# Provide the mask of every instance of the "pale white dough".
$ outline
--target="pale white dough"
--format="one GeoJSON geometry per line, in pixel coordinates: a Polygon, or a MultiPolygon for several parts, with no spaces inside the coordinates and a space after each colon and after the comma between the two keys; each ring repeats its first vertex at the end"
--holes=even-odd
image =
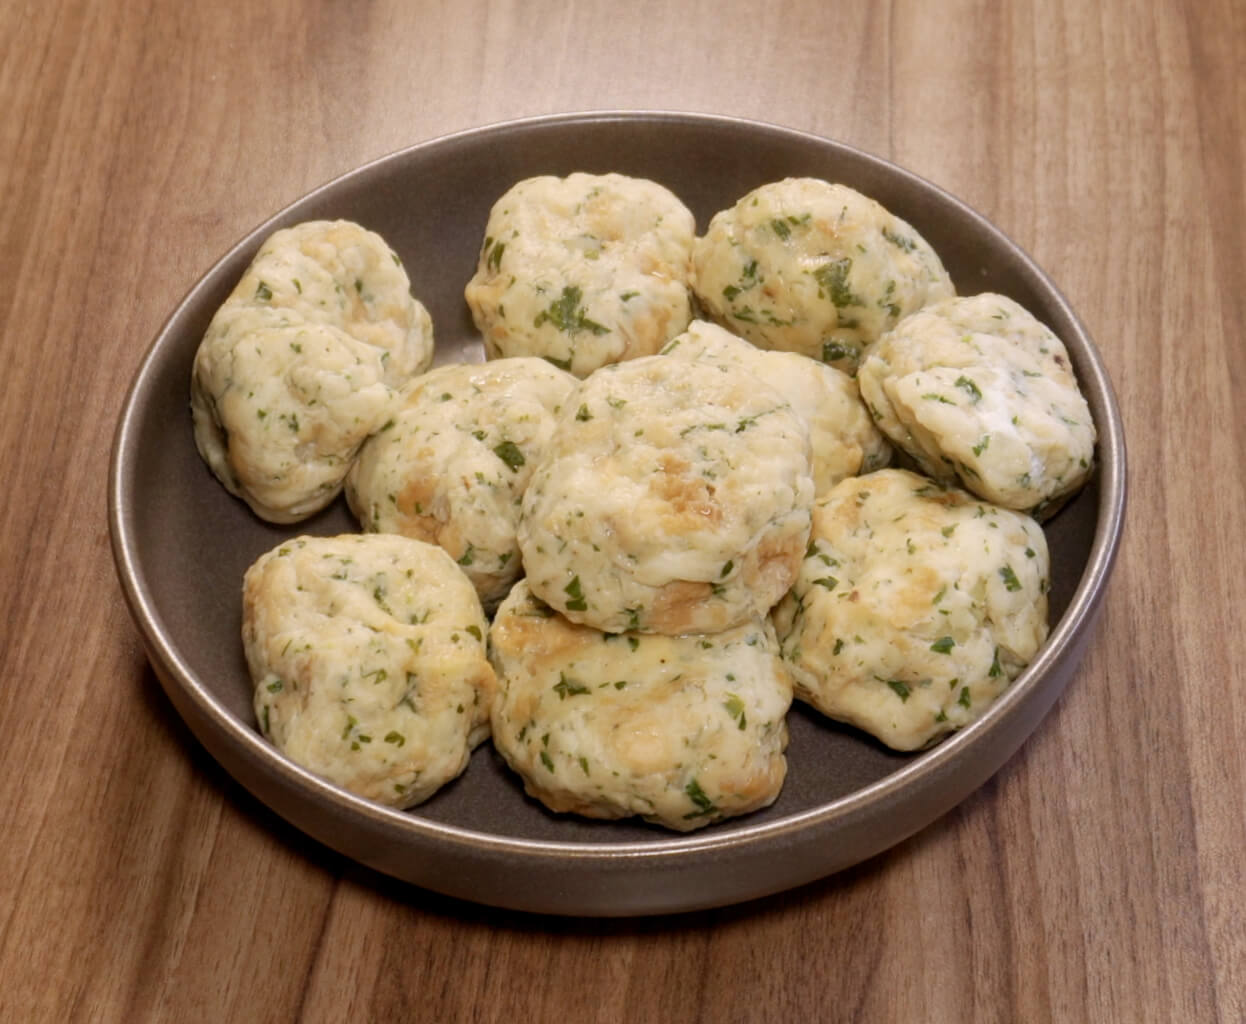
{"type": "Polygon", "coordinates": [[[282,524],[301,520],[327,505],[336,495],[361,443],[387,419],[398,400],[398,390],[429,365],[432,357],[432,325],[426,310],[410,295],[408,278],[391,250],[377,235],[349,222],[310,222],[272,234],[210,324],[197,351],[191,381],[191,408],[196,444],[207,465],[230,492],[244,499],[261,518],[282,524]]]}
{"type": "Polygon", "coordinates": [[[843,478],[875,471],[891,462],[892,447],[875,425],[860,396],[856,381],[840,370],[797,353],[763,350],[712,323],[695,319],[686,331],[670,342],[662,354],[693,360],[725,360],[749,370],[784,396],[809,428],[811,447],[811,472],[817,497],[843,478]]]}
{"type": "Polygon", "coordinates": [[[781,395],[744,369],[727,363],[691,363],[659,355],[607,366],[582,382],[565,407],[524,494],[517,538],[533,593],[575,621],[613,632],[632,629],[670,634],[719,631],[765,613],[790,585],[805,546],[813,495],[807,427],[781,395]]]}

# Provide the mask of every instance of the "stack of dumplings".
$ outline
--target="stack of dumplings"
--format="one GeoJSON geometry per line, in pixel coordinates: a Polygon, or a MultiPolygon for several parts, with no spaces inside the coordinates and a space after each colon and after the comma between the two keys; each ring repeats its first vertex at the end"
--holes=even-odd
{"type": "Polygon", "coordinates": [[[377,235],[349,222],[313,222],[273,234],[210,325],[196,358],[190,393],[197,445],[212,473],[265,520],[295,524],[344,493],[362,532],[334,537],[294,536],[257,558],[244,579],[242,632],[260,731],[296,763],[355,794],[399,808],[420,804],[461,773],[486,737],[532,799],[551,811],[598,819],[637,818],[683,832],[772,805],[787,778],[787,714],[794,698],[898,751],[921,750],[980,717],[1036,655],[1046,638],[1050,561],[1042,525],[1094,472],[1095,427],[1062,342],[1014,300],[997,294],[958,296],[937,254],[912,226],[850,187],[804,177],[762,185],[715,215],[699,238],[689,209],[663,185],[614,173],[518,181],[494,204],[465,294],[487,361],[432,368],[432,325],[392,250],[377,235]]]}

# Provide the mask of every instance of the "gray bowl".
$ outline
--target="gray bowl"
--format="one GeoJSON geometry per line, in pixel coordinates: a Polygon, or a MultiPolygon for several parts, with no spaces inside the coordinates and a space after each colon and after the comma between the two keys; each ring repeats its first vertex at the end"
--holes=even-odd
{"type": "Polygon", "coordinates": [[[448,895],[506,908],[574,915],[635,915],[707,908],[774,893],[844,869],[902,841],[948,811],[996,772],[1038,724],[1073,675],[1087,645],[1118,548],[1125,509],[1125,448],[1119,412],[1102,361],[1081,323],[1046,274],[989,222],[947,193],[880,159],[810,134],[724,117],[658,113],[596,113],[531,119],[457,134],[412,147],[357,169],[292,204],[244,238],[193,287],[155,338],[128,393],[115,437],[110,476],[110,527],[118,575],[152,664],[172,703],[207,750],[252,793],[303,832],[377,870],[448,895]],[[1052,555],[1051,636],[1035,661],[983,718],[925,754],[901,755],[796,705],[790,715],[789,778],[777,803],[761,812],[681,837],[635,822],[605,823],[552,815],[529,799],[487,743],[462,777],[413,812],[394,811],[360,799],[306,772],[275,751],[256,731],[240,637],[240,580],[256,556],[296,532],[330,534],[358,529],[341,501],[296,528],[263,524],[214,480],[196,454],[187,405],[192,358],[209,319],[270,231],[313,218],[351,218],[381,233],[398,252],[435,321],[439,362],[480,359],[480,346],[463,299],[491,203],[516,180],[541,173],[565,174],[576,170],[624,173],[660,181],[688,203],[703,230],[711,215],[757,185],[789,176],[814,176],[856,187],[913,224],[940,253],[960,292],[998,291],[1012,296],[1055,330],[1066,343],[1100,434],[1098,472],[1088,487],[1045,527],[1052,555]]]}

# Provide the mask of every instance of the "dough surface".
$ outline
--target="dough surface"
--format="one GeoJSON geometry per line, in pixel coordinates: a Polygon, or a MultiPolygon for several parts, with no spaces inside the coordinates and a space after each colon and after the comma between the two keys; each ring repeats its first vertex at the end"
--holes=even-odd
{"type": "Polygon", "coordinates": [[[662,353],[676,358],[729,362],[750,371],[785,397],[809,428],[811,447],[811,472],[817,497],[846,477],[864,474],[886,466],[892,458],[892,447],[875,425],[860,396],[856,381],[840,370],[797,353],[763,350],[708,321],[695,320],[684,333],[671,341],[662,353]]]}
{"type": "Polygon", "coordinates": [[[487,608],[497,604],[522,572],[516,536],[522,494],[553,429],[555,418],[578,382],[573,376],[536,357],[517,357],[480,364],[458,364],[439,367],[422,376],[405,394],[403,404],[363,446],[345,484],[349,506],[366,531],[403,534],[442,546],[472,581],[487,608]]]}
{"type": "Polygon", "coordinates": [[[270,522],[291,523],[304,519],[333,501],[362,442],[387,419],[398,398],[398,389],[429,365],[433,352],[432,326],[426,309],[410,295],[408,279],[397,258],[380,237],[351,222],[310,222],[276,232],[265,242],[231,294],[213,318],[196,353],[191,382],[191,408],[196,447],[213,473],[230,492],[246,501],[256,514],[270,522]]]}

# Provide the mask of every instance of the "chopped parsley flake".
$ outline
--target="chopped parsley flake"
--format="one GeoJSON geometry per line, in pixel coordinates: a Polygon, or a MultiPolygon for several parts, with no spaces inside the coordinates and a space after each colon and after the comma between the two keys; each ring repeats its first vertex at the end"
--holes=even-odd
{"type": "Polygon", "coordinates": [[[589,318],[582,305],[583,291],[577,286],[569,285],[564,287],[559,298],[553,301],[549,308],[538,314],[533,325],[539,327],[548,322],[560,331],[573,335],[586,331],[595,335],[609,334],[609,328],[589,318]]]}
{"type": "Polygon", "coordinates": [[[894,679],[883,680],[896,694],[900,698],[902,702],[906,702],[911,692],[909,685],[902,680],[894,679]]]}
{"type": "Polygon", "coordinates": [[[486,241],[487,255],[486,262],[489,269],[495,272],[500,268],[500,262],[504,251],[506,247],[506,243],[498,240],[490,249],[488,245],[486,241]]]}
{"type": "Polygon", "coordinates": [[[526,461],[522,452],[514,442],[507,440],[493,448],[494,453],[514,472],[524,465],[526,461]]]}
{"type": "Polygon", "coordinates": [[[587,610],[587,603],[583,593],[580,579],[577,575],[563,588],[569,599],[566,604],[567,610],[580,611],[587,610]]]}
{"type": "Polygon", "coordinates": [[[698,781],[694,778],[689,782],[684,791],[694,805],[698,809],[684,816],[687,819],[715,813],[717,812],[717,808],[701,788],[698,781]]]}
{"type": "Polygon", "coordinates": [[[905,236],[887,229],[883,228],[881,232],[885,240],[906,252],[913,252],[917,247],[915,241],[905,236]]]}
{"type": "Polygon", "coordinates": [[[813,271],[813,275],[820,288],[820,295],[829,298],[837,308],[863,305],[860,299],[849,287],[848,280],[852,267],[852,258],[842,257],[823,264],[813,271]]]}
{"type": "Polygon", "coordinates": [[[564,700],[569,696],[581,695],[590,693],[589,688],[576,680],[570,679],[563,673],[560,672],[560,682],[554,685],[553,690],[558,693],[560,700],[564,700]]]}
{"type": "Polygon", "coordinates": [[[858,354],[856,349],[835,341],[825,341],[822,348],[821,361],[830,363],[845,359],[855,358],[858,354]]]}
{"type": "Polygon", "coordinates": [[[1013,592],[1021,590],[1022,586],[1014,571],[1010,565],[1005,565],[999,570],[999,574],[1003,580],[1005,587],[1008,591],[1013,592]]]}
{"type": "Polygon", "coordinates": [[[974,381],[963,375],[957,378],[955,385],[963,389],[975,403],[981,400],[982,394],[980,390],[974,381]]]}

